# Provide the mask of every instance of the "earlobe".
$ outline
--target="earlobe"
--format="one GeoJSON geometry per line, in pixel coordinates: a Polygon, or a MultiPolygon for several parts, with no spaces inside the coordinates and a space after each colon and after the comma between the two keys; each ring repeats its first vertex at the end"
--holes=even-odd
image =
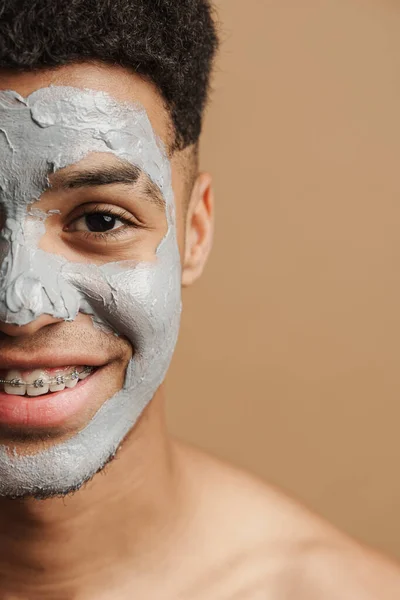
{"type": "Polygon", "coordinates": [[[214,197],[211,174],[206,173],[200,173],[193,188],[188,210],[186,221],[185,250],[182,274],[182,285],[185,287],[189,286],[197,280],[202,273],[206,263],[212,246],[214,225],[214,197]]]}

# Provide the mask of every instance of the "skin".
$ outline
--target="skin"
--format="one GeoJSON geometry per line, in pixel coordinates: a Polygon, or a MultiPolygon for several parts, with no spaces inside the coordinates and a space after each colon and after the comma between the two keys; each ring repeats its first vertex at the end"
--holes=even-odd
{"type": "MultiPolygon", "coordinates": [[[[30,498],[16,500],[0,498],[0,600],[46,600],[78,598],[82,600],[156,600],[223,600],[338,599],[391,599],[400,595],[399,568],[350,540],[266,484],[171,438],[166,428],[164,407],[165,395],[162,385],[138,422],[123,443],[115,460],[74,495],[40,501],[30,498]]],[[[50,84],[103,90],[119,100],[138,101],[146,108],[154,129],[168,146],[172,143],[172,125],[158,93],[150,83],[121,68],[97,64],[80,64],[34,74],[0,73],[0,89],[14,89],[24,96],[50,84]]],[[[214,203],[211,176],[199,173],[194,182],[187,176],[193,169],[191,149],[171,156],[183,286],[191,285],[201,275],[212,244],[214,203]]],[[[71,324],[44,315],[24,327],[0,323],[0,349],[2,358],[14,351],[33,354],[51,343],[56,353],[60,340],[74,350],[94,332],[88,317],[82,314],[71,324]]],[[[2,443],[12,440],[22,454],[56,443],[82,428],[102,402],[120,389],[131,351],[125,340],[102,337],[96,351],[108,364],[108,385],[78,419],[46,441],[35,436],[17,440],[11,432],[0,432],[2,443]]],[[[153,227],[134,238],[125,238],[124,244],[73,247],[82,259],[94,262],[118,257],[151,256],[165,233],[165,217],[153,212],[153,227]]],[[[69,203],[73,212],[82,202],[82,192],[58,191],[55,186],[41,198],[42,207],[55,209],[69,203]]],[[[67,253],[59,234],[61,225],[56,218],[48,222],[42,249],[67,253]]],[[[120,203],[125,203],[124,190],[119,190],[120,203]]]]}

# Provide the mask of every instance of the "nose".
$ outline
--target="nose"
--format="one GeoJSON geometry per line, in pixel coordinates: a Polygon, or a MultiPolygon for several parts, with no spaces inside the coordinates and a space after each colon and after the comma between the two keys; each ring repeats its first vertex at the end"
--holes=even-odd
{"type": "Polygon", "coordinates": [[[22,223],[11,218],[6,221],[11,223],[6,231],[7,235],[7,252],[2,261],[0,255],[0,332],[13,337],[33,334],[43,327],[66,320],[74,320],[79,312],[81,298],[75,286],[70,283],[64,273],[65,261],[62,257],[48,253],[37,248],[36,243],[38,232],[35,228],[36,221],[27,220],[22,223]],[[17,235],[22,230],[22,235],[17,235]]]}
{"type": "Polygon", "coordinates": [[[28,336],[33,334],[40,330],[40,329],[49,325],[58,323],[63,321],[63,319],[56,319],[49,315],[42,315],[30,323],[25,325],[21,326],[13,324],[8,324],[0,321],[0,332],[5,334],[11,337],[19,337],[28,336]]]}

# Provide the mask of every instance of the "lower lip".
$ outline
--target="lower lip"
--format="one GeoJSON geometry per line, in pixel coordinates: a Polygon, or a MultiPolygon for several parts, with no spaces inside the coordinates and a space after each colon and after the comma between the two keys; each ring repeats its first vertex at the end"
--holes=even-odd
{"type": "Polygon", "coordinates": [[[66,388],[62,391],[50,393],[39,397],[30,397],[13,395],[0,392],[0,423],[4,425],[34,428],[44,428],[58,427],[76,415],[93,399],[97,381],[97,375],[101,369],[97,369],[93,374],[82,380],[73,388],[66,388]]]}

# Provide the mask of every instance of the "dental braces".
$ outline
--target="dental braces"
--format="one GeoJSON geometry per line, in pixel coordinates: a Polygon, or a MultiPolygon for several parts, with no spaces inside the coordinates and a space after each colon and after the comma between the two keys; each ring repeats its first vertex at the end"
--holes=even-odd
{"type": "Polygon", "coordinates": [[[9,385],[13,387],[17,387],[28,386],[37,388],[37,389],[45,387],[45,385],[62,385],[69,381],[78,380],[80,375],[88,373],[89,374],[95,370],[94,367],[85,367],[80,371],[74,368],[74,371],[68,375],[58,375],[54,378],[47,380],[43,378],[38,378],[32,383],[27,383],[20,379],[16,378],[9,380],[4,380],[0,379],[0,384],[5,384],[9,385]]]}

